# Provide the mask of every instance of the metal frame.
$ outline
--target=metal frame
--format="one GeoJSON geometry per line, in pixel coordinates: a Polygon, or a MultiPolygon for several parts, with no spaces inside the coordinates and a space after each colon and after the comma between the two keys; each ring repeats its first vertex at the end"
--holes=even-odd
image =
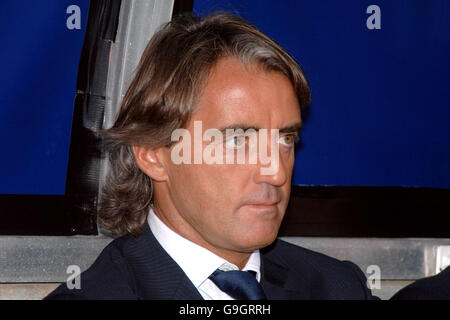
{"type": "MultiPolygon", "coordinates": [[[[381,289],[373,289],[373,293],[383,299],[387,299],[405,285],[417,279],[433,275],[436,271],[436,253],[439,246],[450,245],[450,239],[398,239],[376,238],[331,238],[309,237],[282,237],[282,239],[294,244],[322,253],[341,260],[349,260],[357,264],[368,278],[368,267],[372,265],[379,266],[381,273],[381,289]]],[[[94,261],[106,245],[114,239],[102,235],[100,236],[43,237],[1,236],[0,267],[0,283],[56,283],[65,282],[71,274],[67,268],[72,265],[79,266],[81,271],[86,270],[94,261]]]]}
{"type": "Polygon", "coordinates": [[[401,238],[397,239],[379,238],[321,238],[299,237],[281,238],[292,243],[336,258],[340,260],[349,260],[355,263],[365,272],[369,266],[375,265],[380,267],[381,275],[381,279],[386,280],[414,280],[436,274],[437,247],[450,244],[450,239],[418,238],[401,238]]]}
{"type": "MultiPolygon", "coordinates": [[[[113,238],[105,236],[73,236],[69,237],[49,236],[39,237],[17,236],[2,236],[1,240],[0,263],[0,283],[17,282],[64,282],[68,276],[66,272],[69,265],[78,265],[81,270],[85,270],[91,265],[102,250],[113,238]]],[[[436,274],[436,253],[439,246],[450,245],[450,239],[406,239],[350,238],[290,237],[280,237],[286,241],[319,252],[341,260],[349,260],[356,263],[365,273],[369,265],[378,265],[381,270],[381,280],[414,280],[436,274]]]]}

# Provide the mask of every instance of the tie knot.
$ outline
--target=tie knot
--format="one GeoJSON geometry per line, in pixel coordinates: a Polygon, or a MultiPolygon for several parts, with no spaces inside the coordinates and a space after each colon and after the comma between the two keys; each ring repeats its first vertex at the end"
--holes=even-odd
{"type": "Polygon", "coordinates": [[[229,271],[223,271],[218,269],[209,277],[219,288],[221,290],[229,295],[235,299],[240,300],[265,300],[266,298],[261,286],[257,280],[254,274],[246,271],[239,271],[235,270],[229,271]]]}

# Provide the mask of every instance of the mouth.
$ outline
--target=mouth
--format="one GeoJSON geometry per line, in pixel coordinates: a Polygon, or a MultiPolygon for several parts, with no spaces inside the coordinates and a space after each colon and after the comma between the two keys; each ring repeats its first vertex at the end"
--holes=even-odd
{"type": "Polygon", "coordinates": [[[266,200],[251,202],[250,202],[245,205],[254,206],[276,206],[282,201],[278,199],[276,200],[266,200]]]}
{"type": "Polygon", "coordinates": [[[253,211],[257,211],[264,214],[273,215],[277,215],[278,211],[278,207],[277,205],[281,202],[279,201],[264,201],[262,202],[258,202],[245,204],[244,207],[245,207],[253,211]]]}
{"type": "Polygon", "coordinates": [[[263,203],[253,203],[247,204],[247,206],[262,207],[276,207],[279,202],[265,202],[263,203]]]}

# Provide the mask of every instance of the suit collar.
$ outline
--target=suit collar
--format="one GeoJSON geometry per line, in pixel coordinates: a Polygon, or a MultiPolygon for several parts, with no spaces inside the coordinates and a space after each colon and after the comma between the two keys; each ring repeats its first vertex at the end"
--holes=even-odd
{"type": "Polygon", "coordinates": [[[287,283],[288,273],[288,269],[264,255],[263,256],[261,270],[262,275],[261,280],[261,285],[265,293],[268,300],[279,299],[287,299],[288,297],[285,287],[287,283]]]}
{"type": "Polygon", "coordinates": [[[137,297],[141,299],[162,300],[194,300],[203,299],[198,291],[183,271],[164,250],[157,241],[151,231],[147,223],[145,223],[143,232],[138,238],[130,238],[128,245],[130,247],[124,250],[127,254],[126,259],[134,277],[137,297]]]}

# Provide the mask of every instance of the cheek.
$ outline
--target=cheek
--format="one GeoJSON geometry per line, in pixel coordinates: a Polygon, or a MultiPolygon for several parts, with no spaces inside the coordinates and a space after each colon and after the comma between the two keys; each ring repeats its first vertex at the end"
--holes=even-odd
{"type": "Polygon", "coordinates": [[[236,178],[221,165],[193,164],[185,164],[177,166],[172,171],[170,178],[171,184],[168,188],[174,192],[173,199],[179,198],[185,203],[187,203],[197,210],[202,210],[205,214],[223,209],[224,207],[232,205],[231,201],[235,198],[235,192],[236,178]]]}

